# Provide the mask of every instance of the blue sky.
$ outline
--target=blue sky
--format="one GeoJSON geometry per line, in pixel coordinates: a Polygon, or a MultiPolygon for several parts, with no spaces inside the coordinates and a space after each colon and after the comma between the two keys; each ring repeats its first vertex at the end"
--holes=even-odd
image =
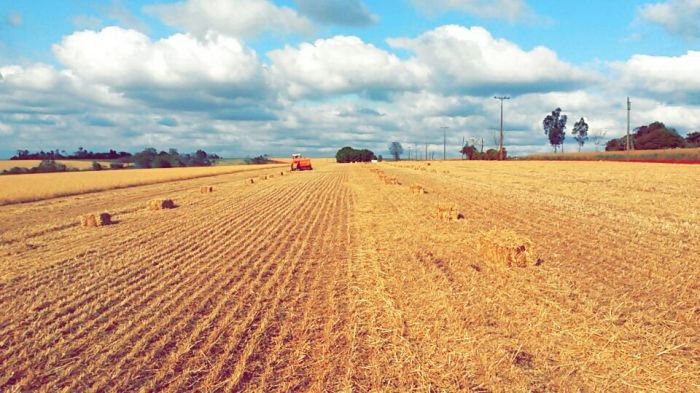
{"type": "Polygon", "coordinates": [[[508,147],[518,154],[549,150],[540,125],[541,119],[558,105],[573,118],[584,117],[601,138],[620,135],[625,118],[619,114],[627,95],[632,95],[638,124],[659,119],[682,130],[700,130],[700,91],[699,68],[700,2],[692,0],[623,1],[429,0],[364,1],[356,0],[240,0],[132,1],[38,0],[22,2],[0,1],[0,138],[0,157],[19,149],[87,148],[139,149],[148,146],[189,150],[204,148],[226,155],[285,154],[294,149],[313,155],[329,155],[346,143],[383,152],[391,139],[409,144],[431,139],[435,129],[448,124],[455,151],[463,137],[492,139],[498,109],[491,96],[496,93],[514,95],[507,105],[508,147]]]}

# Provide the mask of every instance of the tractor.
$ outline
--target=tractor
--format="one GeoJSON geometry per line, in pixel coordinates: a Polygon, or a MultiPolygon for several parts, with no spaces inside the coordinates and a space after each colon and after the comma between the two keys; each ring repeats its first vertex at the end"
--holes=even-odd
{"type": "Polygon", "coordinates": [[[313,170],[310,158],[304,158],[299,154],[293,154],[292,156],[291,171],[313,170]]]}

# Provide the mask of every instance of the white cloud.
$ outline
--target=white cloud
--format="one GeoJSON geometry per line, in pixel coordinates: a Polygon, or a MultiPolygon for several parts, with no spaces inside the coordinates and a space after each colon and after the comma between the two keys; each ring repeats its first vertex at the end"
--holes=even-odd
{"type": "Polygon", "coordinates": [[[65,37],[60,44],[54,45],[53,50],[58,60],[78,76],[86,80],[118,88],[139,88],[151,86],[165,89],[176,88],[209,87],[220,84],[232,89],[237,88],[246,89],[252,84],[257,84],[260,77],[260,65],[255,53],[243,45],[239,40],[214,33],[209,33],[201,40],[187,34],[178,34],[153,42],[146,35],[134,30],[128,30],[117,27],[108,27],[98,32],[88,31],[77,32],[65,37]]]}
{"type": "Polygon", "coordinates": [[[507,20],[512,22],[533,17],[533,13],[524,0],[410,0],[422,11],[428,14],[432,14],[454,10],[461,11],[481,17],[507,20]]]}
{"type": "Polygon", "coordinates": [[[486,29],[479,27],[468,28],[456,25],[448,25],[429,31],[414,39],[406,38],[394,38],[387,41],[392,47],[408,49],[416,53],[416,60],[431,69],[432,81],[438,90],[487,95],[498,93],[518,94],[535,91],[571,90],[586,82],[594,81],[597,77],[592,73],[581,70],[559,60],[555,52],[545,47],[537,47],[529,51],[525,51],[513,43],[503,39],[496,39],[486,29]]]}
{"type": "Polygon", "coordinates": [[[612,63],[610,67],[617,72],[619,81],[624,89],[635,90],[654,97],[662,101],[685,100],[689,99],[696,102],[700,102],[700,51],[688,51],[686,54],[674,57],[664,56],[635,55],[625,62],[612,63]]]}
{"type": "Polygon", "coordinates": [[[157,16],[167,24],[201,36],[212,30],[238,37],[252,37],[264,32],[283,33],[309,33],[314,30],[312,23],[292,9],[287,7],[280,7],[267,0],[188,0],[183,2],[168,4],[149,5],[144,8],[146,12],[157,16]]]}
{"type": "Polygon", "coordinates": [[[0,73],[3,77],[4,83],[8,86],[30,90],[50,90],[56,87],[61,75],[51,66],[43,64],[36,64],[29,67],[23,67],[16,65],[0,67],[0,73]]]}
{"type": "Polygon", "coordinates": [[[670,33],[681,35],[687,38],[697,38],[700,34],[700,0],[671,0],[664,2],[647,4],[640,8],[638,12],[639,17],[645,20],[655,23],[659,25],[670,33]]]}
{"type": "Polygon", "coordinates": [[[35,64],[28,66],[13,65],[0,67],[0,74],[4,75],[0,82],[0,94],[4,95],[0,108],[0,112],[10,112],[13,108],[18,111],[56,113],[71,113],[89,106],[123,107],[128,105],[128,100],[120,94],[112,91],[106,86],[87,82],[77,77],[69,70],[58,71],[53,66],[42,64],[35,64]]]}
{"type": "Polygon", "coordinates": [[[272,72],[276,82],[285,88],[291,96],[296,97],[352,93],[374,94],[413,88],[426,76],[428,70],[412,61],[403,61],[395,55],[382,50],[353,36],[337,36],[327,39],[319,39],[312,44],[304,43],[297,48],[288,46],[268,53],[268,57],[272,60],[272,72]]]}

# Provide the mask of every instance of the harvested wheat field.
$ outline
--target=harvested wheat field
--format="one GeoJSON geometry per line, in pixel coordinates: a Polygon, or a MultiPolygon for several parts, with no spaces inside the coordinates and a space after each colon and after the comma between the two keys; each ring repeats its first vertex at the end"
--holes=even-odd
{"type": "Polygon", "coordinates": [[[307,171],[250,182],[274,172],[268,168],[13,204],[0,207],[0,391],[212,391],[571,392],[687,392],[700,390],[700,208],[700,168],[690,165],[577,162],[447,162],[364,165],[322,163],[307,171]],[[98,212],[110,212],[110,225],[83,227],[77,217],[98,212]],[[150,200],[175,200],[177,209],[145,210],[150,200]],[[415,195],[410,187],[418,184],[428,192],[415,195]],[[201,194],[201,187],[212,187],[216,192],[201,194]]]}

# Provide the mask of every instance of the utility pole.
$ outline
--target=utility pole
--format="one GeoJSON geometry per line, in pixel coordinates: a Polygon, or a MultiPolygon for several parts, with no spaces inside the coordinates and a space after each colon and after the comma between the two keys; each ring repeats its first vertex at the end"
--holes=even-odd
{"type": "Polygon", "coordinates": [[[500,128],[499,149],[499,160],[503,160],[503,102],[504,100],[508,100],[511,98],[508,96],[496,96],[493,98],[500,100],[500,128]]]}
{"type": "Polygon", "coordinates": [[[634,147],[630,137],[630,128],[631,106],[631,102],[629,97],[627,97],[627,133],[626,146],[626,150],[634,150],[634,147]]]}
{"type": "Polygon", "coordinates": [[[443,138],[444,136],[443,145],[443,160],[446,160],[446,131],[449,127],[444,126],[440,128],[443,130],[443,138]]]}

